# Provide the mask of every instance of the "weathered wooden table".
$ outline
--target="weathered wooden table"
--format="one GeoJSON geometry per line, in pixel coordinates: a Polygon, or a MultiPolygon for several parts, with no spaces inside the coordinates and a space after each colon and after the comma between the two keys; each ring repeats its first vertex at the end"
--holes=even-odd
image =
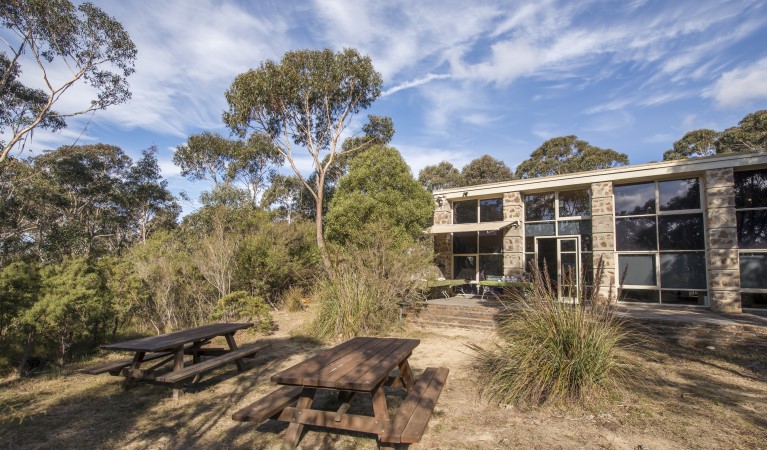
{"type": "Polygon", "coordinates": [[[162,335],[146,337],[118,343],[103,345],[103,349],[134,352],[133,359],[119,361],[85,370],[89,374],[99,374],[108,372],[113,375],[125,377],[124,387],[128,388],[133,381],[145,381],[169,385],[173,386],[173,395],[176,400],[182,392],[182,384],[191,378],[197,382],[201,373],[231,362],[235,363],[239,372],[243,371],[242,359],[254,355],[266,345],[260,345],[238,348],[233,335],[239,330],[253,327],[252,323],[216,323],[162,335]],[[214,338],[222,335],[226,340],[229,349],[204,347],[214,338]],[[157,376],[155,370],[173,361],[172,371],[157,376]],[[184,355],[192,355],[192,365],[184,367],[184,355]],[[160,361],[148,367],[142,367],[146,362],[160,360],[160,361]],[[201,356],[214,356],[202,361],[201,356]]]}
{"type": "Polygon", "coordinates": [[[285,386],[234,414],[232,419],[259,423],[270,418],[290,422],[285,438],[285,444],[289,447],[295,447],[299,442],[304,425],[310,425],[376,434],[380,448],[388,448],[397,443],[412,443],[420,441],[445,382],[449,371],[445,368],[429,368],[416,380],[408,362],[414,348],[419,345],[419,341],[411,339],[358,337],[323,352],[273,376],[272,381],[285,386]],[[335,412],[311,408],[317,389],[335,390],[343,403],[335,412]],[[404,387],[409,392],[393,417],[389,416],[384,386],[404,387]],[[368,395],[372,402],[373,416],[348,414],[352,397],[360,394],[368,395]],[[399,373],[390,375],[397,368],[399,373]]]}

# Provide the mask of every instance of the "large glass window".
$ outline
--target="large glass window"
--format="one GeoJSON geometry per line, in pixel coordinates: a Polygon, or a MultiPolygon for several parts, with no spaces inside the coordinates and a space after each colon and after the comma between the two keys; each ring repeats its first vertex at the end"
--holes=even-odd
{"type": "Polygon", "coordinates": [[[453,233],[453,253],[461,254],[472,253],[476,253],[478,247],[477,236],[477,232],[466,232],[462,233],[453,233]]]}
{"type": "Polygon", "coordinates": [[[453,202],[453,224],[473,223],[477,223],[477,200],[472,200],[468,201],[453,202]]]}
{"type": "Polygon", "coordinates": [[[740,250],[739,256],[742,306],[748,308],[767,308],[767,169],[762,169],[734,173],[735,189],[735,199],[738,245],[740,250]]]}
{"type": "Polygon", "coordinates": [[[479,253],[501,253],[503,248],[503,232],[499,230],[493,231],[479,231],[479,253]]]}
{"type": "Polygon", "coordinates": [[[525,221],[532,221],[555,220],[555,209],[554,205],[555,201],[555,193],[545,193],[543,194],[530,194],[524,196],[525,214],[525,221]]]}
{"type": "Polygon", "coordinates": [[[495,222],[503,220],[503,198],[492,198],[490,199],[469,200],[463,201],[456,201],[452,203],[453,209],[453,223],[455,224],[495,222]]]}
{"type": "Polygon", "coordinates": [[[588,190],[578,190],[574,191],[561,192],[558,194],[559,212],[559,217],[590,216],[591,212],[591,202],[588,190]]]}
{"type": "Polygon", "coordinates": [[[679,179],[614,186],[616,216],[615,221],[615,236],[620,281],[623,285],[621,301],[684,304],[704,304],[706,293],[705,231],[699,178],[679,179]]]}
{"type": "Polygon", "coordinates": [[[476,273],[476,266],[477,256],[454,256],[454,278],[457,279],[471,280],[475,279],[476,273]]]}
{"type": "Polygon", "coordinates": [[[496,198],[494,199],[483,199],[479,201],[480,222],[486,222],[503,221],[503,202],[502,198],[496,198]]]}
{"type": "Polygon", "coordinates": [[[503,276],[503,238],[504,232],[499,230],[491,231],[453,233],[454,275],[455,279],[475,280],[479,278],[490,276],[503,276]]]}

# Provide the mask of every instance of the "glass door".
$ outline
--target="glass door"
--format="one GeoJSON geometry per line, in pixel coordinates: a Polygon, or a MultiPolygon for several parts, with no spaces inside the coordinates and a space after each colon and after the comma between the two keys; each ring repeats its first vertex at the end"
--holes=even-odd
{"type": "Polygon", "coordinates": [[[536,237],[536,263],[542,274],[548,275],[553,289],[557,291],[558,298],[571,301],[576,301],[578,296],[580,267],[579,242],[579,237],[536,237]]]}

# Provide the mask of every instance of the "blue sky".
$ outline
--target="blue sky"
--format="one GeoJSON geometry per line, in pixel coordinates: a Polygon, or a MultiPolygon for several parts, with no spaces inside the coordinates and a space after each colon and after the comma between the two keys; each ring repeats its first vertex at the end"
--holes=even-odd
{"type": "MultiPolygon", "coordinates": [[[[175,193],[183,189],[195,198],[207,185],[185,181],[171,161],[174,148],[189,135],[207,130],[228,134],[220,118],[226,106],[224,94],[236,75],[268,59],[279,60],[286,50],[353,47],[370,56],[384,80],[384,94],[351,125],[350,134],[358,133],[367,113],[391,116],[397,130],[393,141],[416,175],[423,166],[446,160],[459,167],[486,153],[514,167],[549,137],[574,134],[594,145],[627,153],[632,163],[656,161],[687,131],[700,128],[723,129],[736,124],[745,114],[767,106],[767,2],[761,1],[471,1],[274,1],[242,2],[182,0],[157,1],[125,0],[95,3],[126,26],[139,51],[135,74],[130,77],[133,100],[70,122],[67,129],[59,133],[37,132],[30,148],[33,153],[66,144],[102,142],[117,145],[134,157],[151,145],[158,145],[162,170],[175,193]]],[[[56,110],[65,111],[88,97],[87,89],[78,87],[63,98],[56,110]]],[[[34,84],[35,67],[25,64],[24,77],[34,84]]],[[[298,165],[308,171],[308,159],[298,165]]]]}

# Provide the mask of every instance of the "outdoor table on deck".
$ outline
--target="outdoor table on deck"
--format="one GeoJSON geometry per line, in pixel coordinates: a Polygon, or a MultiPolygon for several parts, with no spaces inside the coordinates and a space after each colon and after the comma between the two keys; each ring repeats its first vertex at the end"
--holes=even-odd
{"type": "MultiPolygon", "coordinates": [[[[286,399],[277,408],[275,417],[279,420],[290,422],[285,438],[286,447],[295,447],[299,442],[304,425],[322,426],[328,428],[378,434],[379,446],[387,448],[398,442],[419,442],[448,373],[448,369],[427,369],[428,375],[415,380],[408,361],[414,348],[419,345],[420,340],[410,339],[358,337],[345,342],[272,376],[272,382],[287,385],[276,392],[289,390],[295,385],[295,394],[286,393],[286,397],[297,395],[298,400],[295,407],[285,406],[291,403],[286,399]],[[312,410],[312,405],[317,389],[335,390],[343,403],[337,411],[312,410]],[[409,393],[393,418],[389,418],[384,386],[404,387],[409,393]],[[351,397],[358,394],[369,394],[372,401],[373,417],[348,413],[351,397]],[[398,367],[399,375],[390,376],[391,372],[398,367]]],[[[267,398],[235,414],[234,420],[258,421],[273,415],[272,409],[266,411],[265,406],[276,403],[267,398]]]]}
{"type": "MultiPolygon", "coordinates": [[[[184,369],[184,353],[191,353],[193,357],[193,364],[199,363],[202,355],[215,355],[222,359],[218,363],[234,361],[239,371],[243,371],[242,358],[256,352],[256,348],[246,349],[238,349],[234,339],[234,334],[239,330],[252,327],[253,323],[216,323],[161,335],[146,337],[102,346],[103,349],[136,352],[129,366],[113,374],[125,376],[126,388],[134,380],[154,381],[163,382],[163,377],[155,377],[153,370],[173,360],[173,369],[169,376],[177,374],[184,369]],[[228,349],[207,349],[202,347],[218,336],[224,336],[228,345],[228,349]],[[141,367],[144,362],[162,358],[166,358],[146,369],[141,367]],[[234,359],[231,357],[239,355],[243,356],[234,359]]],[[[173,384],[174,398],[178,398],[181,390],[177,382],[167,382],[173,384]]],[[[210,368],[220,365],[214,360],[210,368]]]]}

